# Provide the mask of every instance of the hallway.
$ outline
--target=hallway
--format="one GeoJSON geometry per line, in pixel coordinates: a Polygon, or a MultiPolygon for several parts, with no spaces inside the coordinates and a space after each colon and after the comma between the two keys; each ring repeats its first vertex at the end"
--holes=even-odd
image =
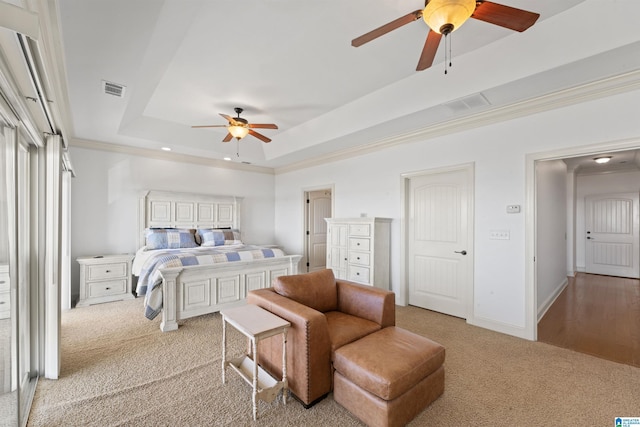
{"type": "Polygon", "coordinates": [[[640,367],[640,280],[634,279],[578,273],[575,278],[569,278],[569,283],[538,324],[538,337],[539,341],[621,363],[640,367]]]}

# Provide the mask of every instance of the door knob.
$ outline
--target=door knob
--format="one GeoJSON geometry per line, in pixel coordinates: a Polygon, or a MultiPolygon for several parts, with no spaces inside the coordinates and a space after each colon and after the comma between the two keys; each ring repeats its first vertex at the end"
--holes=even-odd
{"type": "Polygon", "coordinates": [[[465,250],[461,250],[463,251],[454,251],[454,253],[458,253],[464,255],[468,254],[467,253],[467,251],[465,250]]]}

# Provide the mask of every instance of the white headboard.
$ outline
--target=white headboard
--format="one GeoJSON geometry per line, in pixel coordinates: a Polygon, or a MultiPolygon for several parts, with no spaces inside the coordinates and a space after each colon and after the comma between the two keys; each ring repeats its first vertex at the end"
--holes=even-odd
{"type": "Polygon", "coordinates": [[[139,242],[138,247],[142,247],[145,243],[144,229],[152,227],[161,228],[229,228],[240,229],[241,206],[242,198],[233,196],[221,196],[151,190],[144,192],[139,199],[139,213],[138,230],[139,242]]]}

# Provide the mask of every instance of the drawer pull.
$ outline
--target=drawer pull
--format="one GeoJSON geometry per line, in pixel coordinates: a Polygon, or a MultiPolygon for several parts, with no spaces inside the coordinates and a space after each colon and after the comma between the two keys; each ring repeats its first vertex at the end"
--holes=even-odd
{"type": "Polygon", "coordinates": [[[111,270],[107,270],[104,272],[109,273],[111,272],[111,270]]]}
{"type": "Polygon", "coordinates": [[[2,284],[6,283],[3,279],[1,282],[0,280],[0,284],[2,284]]]}
{"type": "Polygon", "coordinates": [[[360,275],[359,271],[358,273],[357,271],[356,275],[360,275]]]}
{"type": "Polygon", "coordinates": [[[111,288],[110,287],[106,287],[105,290],[110,290],[111,288]]]}
{"type": "Polygon", "coordinates": [[[5,303],[5,301],[0,301],[0,305],[6,304],[5,303]]]}
{"type": "Polygon", "coordinates": [[[360,246],[360,243],[358,241],[357,246],[360,246]]]}
{"type": "Polygon", "coordinates": [[[358,260],[360,260],[360,257],[355,258],[358,260]]]}

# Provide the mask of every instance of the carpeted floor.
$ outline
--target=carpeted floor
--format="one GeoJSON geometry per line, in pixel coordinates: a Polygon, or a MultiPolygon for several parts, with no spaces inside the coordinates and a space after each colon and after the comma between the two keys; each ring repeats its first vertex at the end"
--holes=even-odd
{"type": "MultiPolygon", "coordinates": [[[[221,383],[221,317],[216,314],[183,321],[178,331],[163,334],[159,329],[159,319],[148,321],[143,317],[142,299],[72,309],[62,315],[62,367],[60,380],[39,380],[28,424],[32,426],[239,426],[251,425],[272,426],[362,426],[361,422],[329,397],[307,410],[291,398],[285,407],[279,399],[270,404],[259,403],[257,423],[252,420],[250,386],[228,369],[226,386],[221,383]]],[[[440,342],[447,348],[445,394],[419,415],[411,424],[417,426],[540,426],[563,425],[610,426],[616,416],[640,416],[640,369],[604,360],[541,343],[531,342],[467,325],[463,320],[413,307],[397,307],[397,325],[440,342]]],[[[231,348],[240,353],[245,345],[243,337],[229,327],[231,348]]]]}

